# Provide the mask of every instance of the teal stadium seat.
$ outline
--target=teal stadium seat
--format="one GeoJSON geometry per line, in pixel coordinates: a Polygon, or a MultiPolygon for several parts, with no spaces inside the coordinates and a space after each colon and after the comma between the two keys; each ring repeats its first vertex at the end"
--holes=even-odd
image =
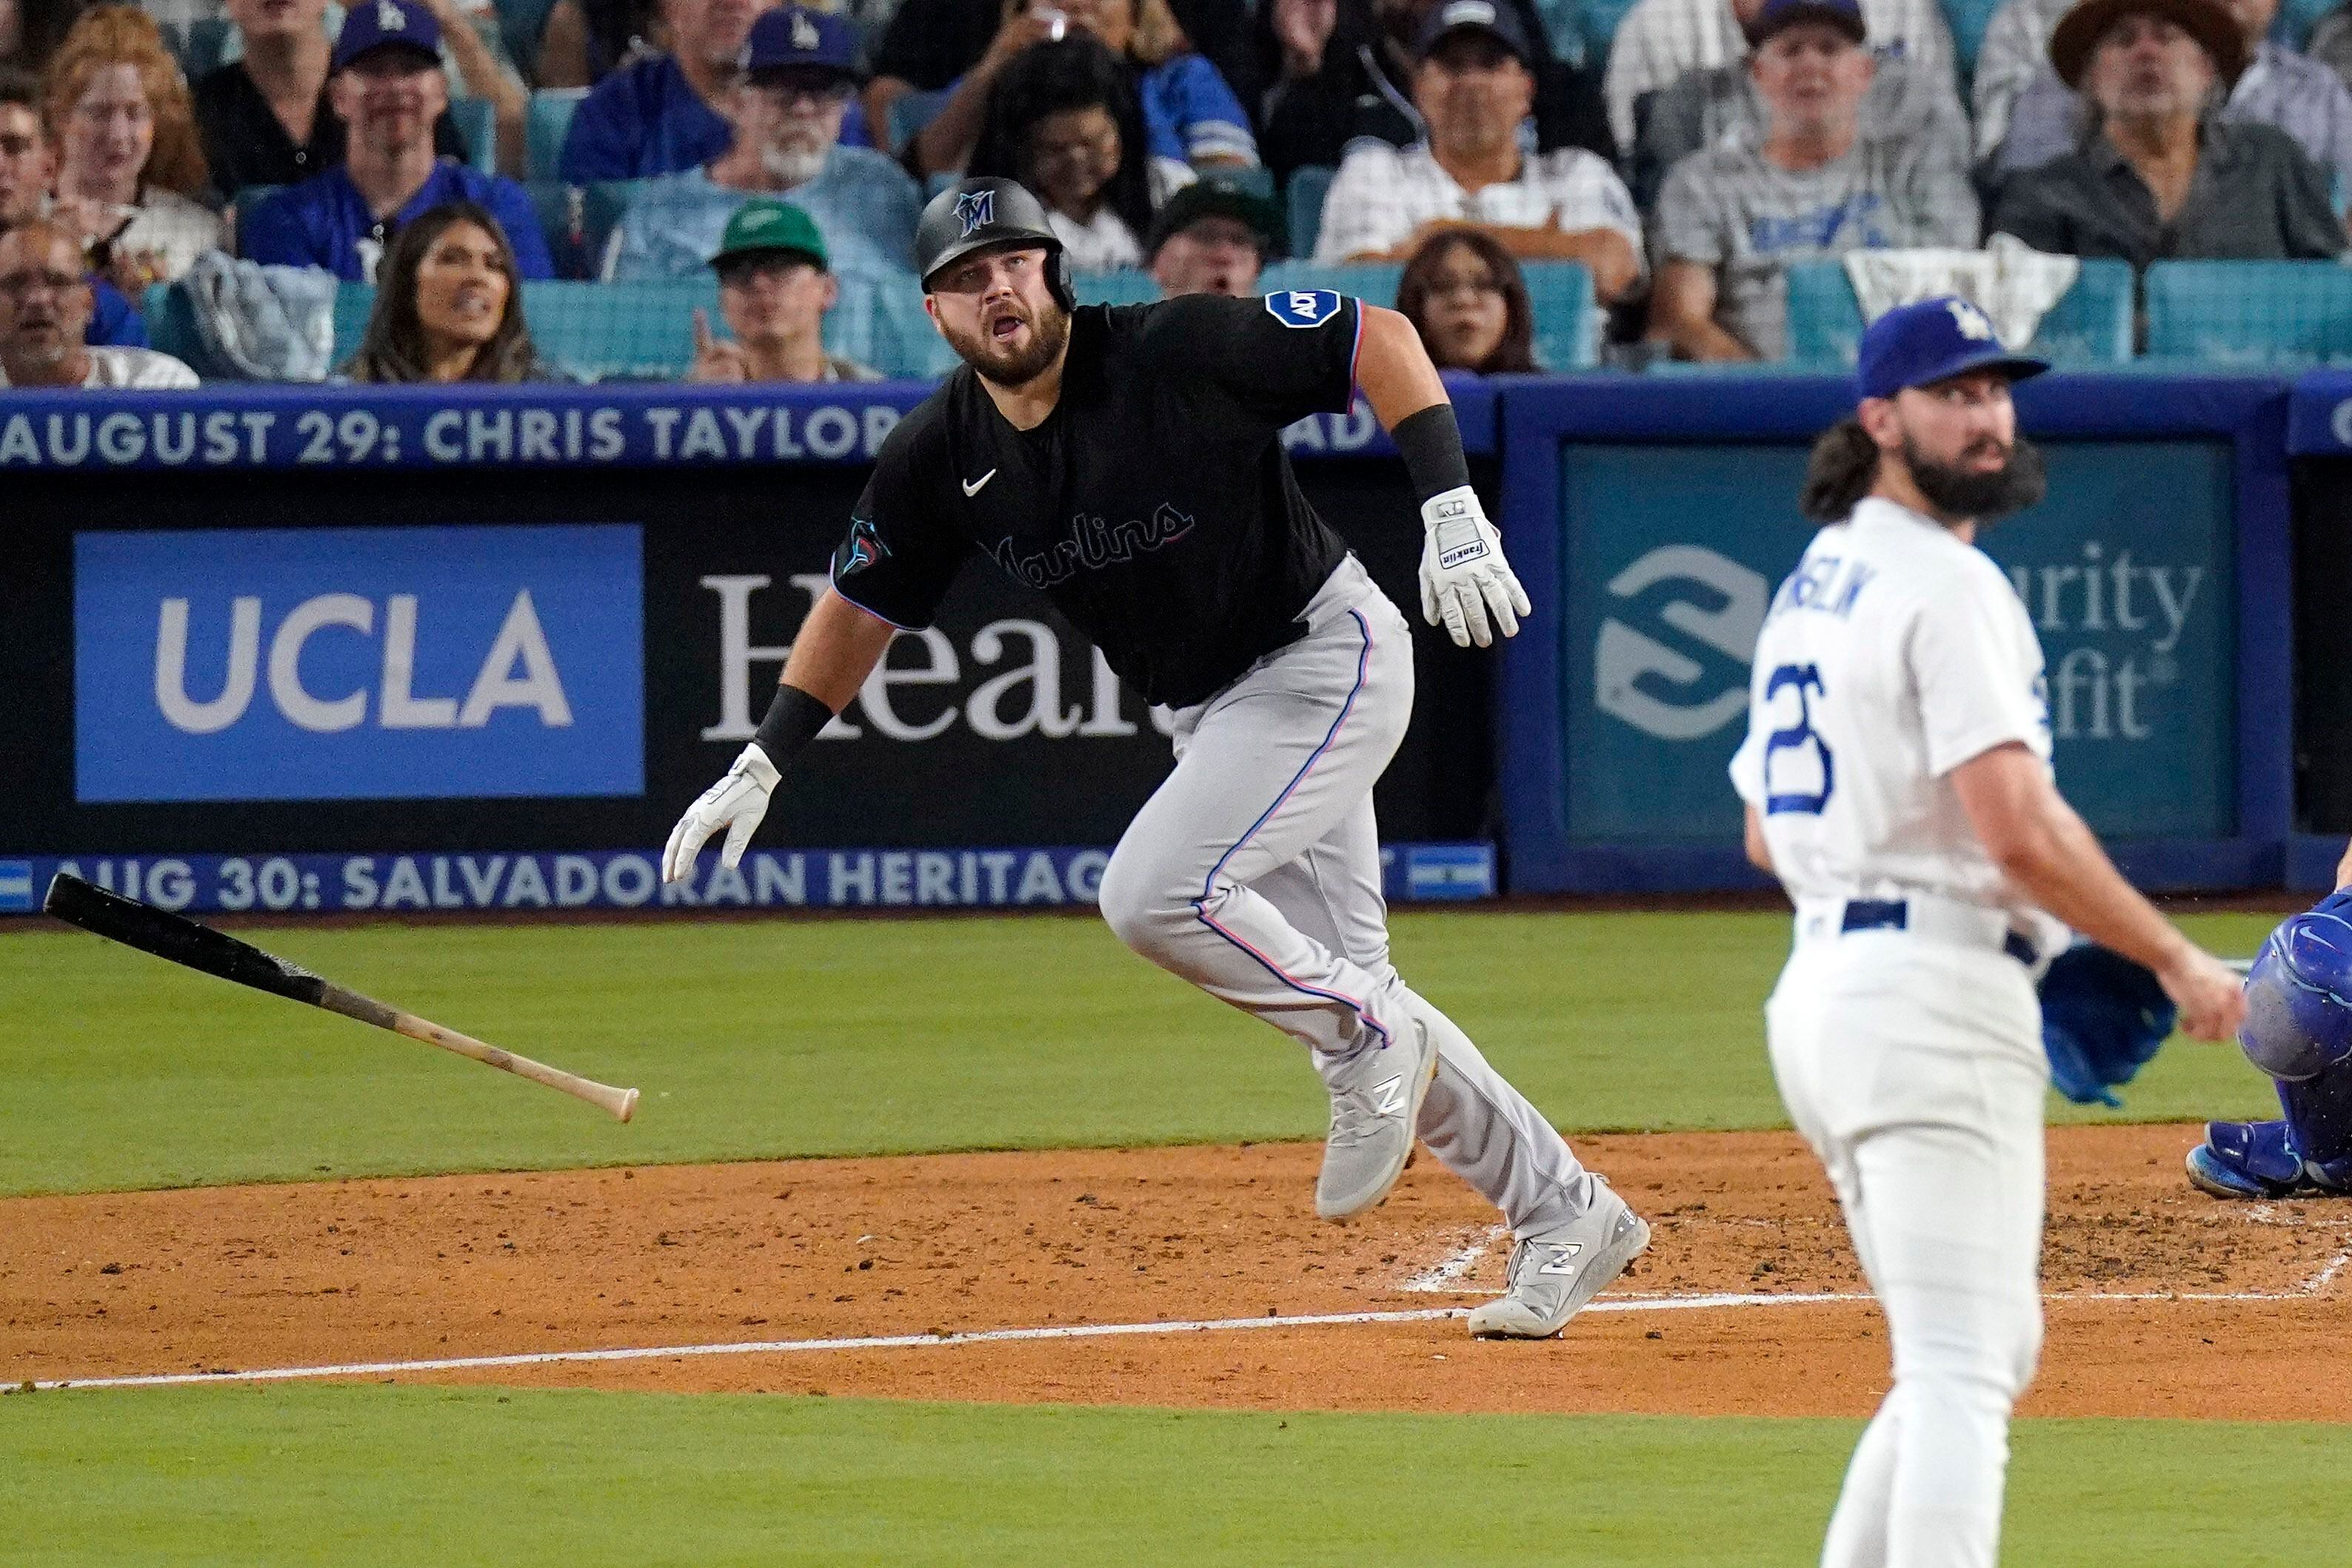
{"type": "Polygon", "coordinates": [[[526,112],[526,175],[536,180],[552,180],[559,177],[562,151],[574,113],[587,94],[588,89],[541,89],[530,93],[526,112]]]}
{"type": "Polygon", "coordinates": [[[1286,190],[1287,221],[1292,254],[1299,257],[1311,256],[1318,235],[1323,204],[1337,171],[1330,167],[1308,165],[1292,170],[1286,190]]]}
{"type": "Polygon", "coordinates": [[[1964,104],[1968,100],[1978,55],[1993,14],[1998,10],[2002,0],[1941,0],[1941,9],[1954,39],[1958,76],[1958,85],[1964,104]]]}
{"type": "MultiPolygon", "coordinates": [[[[527,282],[522,301],[536,347],[544,361],[579,381],[679,379],[692,363],[692,311],[700,307],[719,321],[715,277],[648,283],[603,284],[567,280],[527,282]]],[[[928,322],[919,285],[910,277],[880,279],[850,275],[841,278],[841,300],[827,319],[827,346],[896,379],[937,377],[952,366],[952,354],[928,322]]],[[[335,364],[339,369],[357,349],[374,303],[376,290],[369,286],[345,283],[338,290],[335,308],[335,364]]]]}
{"type": "Polygon", "coordinates": [[[497,173],[497,131],[495,105],[486,98],[453,97],[449,103],[449,114],[467,148],[467,162],[480,173],[497,173]]]}
{"type": "MultiPolygon", "coordinates": [[[[1581,265],[1570,262],[1532,262],[1521,264],[1533,315],[1533,349],[1539,366],[1549,371],[1562,371],[1589,368],[1597,363],[1600,319],[1591,273],[1581,265]]],[[[1380,305],[1394,305],[1403,269],[1402,264],[1361,262],[1323,267],[1294,260],[1267,267],[1261,279],[1265,292],[1292,288],[1330,288],[1380,305]]]]}
{"type": "Polygon", "coordinates": [[[2170,261],[2153,264],[2146,274],[2147,356],[2152,360],[2191,361],[2209,368],[2290,366],[2352,361],[2352,270],[2332,261],[2170,261]]]}
{"type": "MultiPolygon", "coordinates": [[[[2132,360],[2132,277],[2129,264],[2115,260],[2084,260],[2076,284],[2043,317],[2031,348],[2056,361],[2085,365],[2121,365],[2132,360]]],[[[1821,369],[1852,369],[1864,329],[1859,305],[1842,263],[1826,261],[1801,264],[1788,269],[1788,323],[1790,363],[1821,369]]]]}
{"type": "Polygon", "coordinates": [[[333,350],[331,359],[333,372],[339,372],[358,349],[373,311],[376,291],[372,285],[346,282],[338,286],[333,310],[333,350]]]}
{"type": "Polygon", "coordinates": [[[684,280],[625,284],[604,284],[565,280],[525,283],[522,298],[535,345],[542,358],[582,381],[617,379],[673,379],[682,375],[693,360],[692,311],[700,307],[717,319],[716,277],[707,277],[684,280]]]}
{"type": "Polygon", "coordinates": [[[1073,290],[1080,304],[1130,305],[1150,303],[1161,298],[1158,284],[1148,272],[1133,267],[1103,272],[1073,274],[1073,290]]]}
{"type": "Polygon", "coordinates": [[[138,303],[152,349],[193,364],[204,358],[203,344],[185,290],[171,283],[154,283],[144,289],[138,303]]]}

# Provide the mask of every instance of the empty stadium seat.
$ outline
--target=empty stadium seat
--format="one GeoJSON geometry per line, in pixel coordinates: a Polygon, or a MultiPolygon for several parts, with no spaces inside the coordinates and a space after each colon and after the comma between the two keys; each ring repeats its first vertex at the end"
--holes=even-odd
{"type": "Polygon", "coordinates": [[[1999,9],[2003,0],[1941,0],[1941,8],[1953,37],[1958,73],[1958,85],[1965,103],[1972,79],[1977,56],[1994,13],[1999,9]]]}
{"type": "Polygon", "coordinates": [[[2172,261],[2154,263],[2146,274],[2147,354],[2151,359],[2192,361],[2210,368],[2296,365],[2352,360],[2352,270],[2331,261],[2172,261]]]}
{"type": "Polygon", "coordinates": [[[467,162],[477,171],[485,173],[497,173],[497,131],[495,106],[489,99],[466,97],[453,97],[449,102],[448,112],[467,148],[467,162]]]}
{"type": "Polygon", "coordinates": [[[1076,298],[1083,304],[1129,305],[1153,302],[1160,298],[1160,287],[1149,272],[1134,268],[1123,268],[1112,271],[1074,274],[1072,281],[1076,298]]]}
{"type": "Polygon", "coordinates": [[[331,362],[336,371],[340,371],[358,348],[373,308],[376,289],[371,285],[345,282],[338,286],[333,312],[333,349],[331,362]]]}
{"type": "Polygon", "coordinates": [[[1287,217],[1292,256],[1304,257],[1311,256],[1318,235],[1324,201],[1337,172],[1331,167],[1307,165],[1292,170],[1286,190],[1287,217]]]}
{"type": "Polygon", "coordinates": [[[540,89],[531,93],[526,111],[526,174],[532,179],[551,180],[559,177],[562,151],[572,119],[588,89],[540,89]]]}
{"type": "MultiPolygon", "coordinates": [[[[2031,348],[2054,361],[2090,365],[2126,364],[2132,357],[2132,276],[2127,262],[2093,259],[2083,262],[2077,282],[2042,319],[2031,348]]],[[[1821,368],[1850,369],[1854,363],[1864,324],[1851,282],[1841,262],[1826,261],[1796,265],[1788,269],[1788,357],[1792,363],[1821,368]]]]}

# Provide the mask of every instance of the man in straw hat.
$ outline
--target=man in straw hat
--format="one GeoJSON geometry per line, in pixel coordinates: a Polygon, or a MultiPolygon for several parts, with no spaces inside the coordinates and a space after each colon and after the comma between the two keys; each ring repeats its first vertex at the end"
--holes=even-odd
{"type": "Polygon", "coordinates": [[[2128,259],[2137,268],[2162,258],[2263,259],[2333,257],[2345,245],[2333,213],[2326,177],[2288,135],[2268,125],[2223,121],[2215,115],[2218,99],[2246,65],[2245,34],[2216,0],[2080,0],[2054,29],[2049,53],[2058,78],[2083,98],[2082,136],[2074,151],[2016,176],[2004,187],[1990,226],[2046,252],[2128,259]]]}

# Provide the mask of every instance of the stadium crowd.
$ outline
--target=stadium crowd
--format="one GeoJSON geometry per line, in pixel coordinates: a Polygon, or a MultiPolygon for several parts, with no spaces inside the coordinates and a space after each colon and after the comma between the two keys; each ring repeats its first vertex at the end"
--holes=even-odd
{"type": "Polygon", "coordinates": [[[1540,320],[1563,273],[1587,278],[1602,361],[1773,361],[1789,352],[1790,267],[1878,252],[1891,267],[1949,267],[1954,252],[2119,261],[2334,259],[2347,246],[2343,202],[2352,171],[2352,12],[2266,0],[149,0],[145,5],[0,0],[0,369],[9,385],[184,386],[195,373],[152,346],[148,312],[172,312],[175,343],[205,348],[205,373],[293,380],[517,382],[580,373],[533,340],[524,308],[532,286],[561,277],[614,286],[606,309],[664,308],[675,373],[707,382],[865,380],[887,372],[829,343],[888,344],[891,318],[919,319],[912,238],[926,192],[963,173],[1010,174],[1035,190],[1091,298],[1255,292],[1269,267],[1390,287],[1444,365],[1482,372],[1546,369],[1540,320]],[[338,292],[370,310],[355,344],[329,348],[338,292]]]}

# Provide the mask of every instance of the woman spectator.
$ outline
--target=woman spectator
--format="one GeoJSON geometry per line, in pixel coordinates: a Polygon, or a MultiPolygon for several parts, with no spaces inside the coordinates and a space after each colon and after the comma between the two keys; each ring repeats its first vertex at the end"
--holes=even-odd
{"type": "Polygon", "coordinates": [[[1100,43],[1082,34],[1033,47],[999,78],[991,92],[986,124],[971,162],[972,174],[1010,176],[1037,194],[1075,271],[1097,271],[1139,267],[1155,204],[1139,112],[1115,56],[1100,43]]]}
{"type": "Polygon", "coordinates": [[[1532,355],[1533,321],[1530,297],[1517,262],[1499,242],[1483,232],[1466,230],[1441,233],[1427,240],[1408,261],[1400,282],[1395,308],[1413,323],[1436,366],[1482,373],[1532,372],[1539,369],[1532,355]]]}
{"type": "Polygon", "coordinates": [[[358,350],[342,373],[356,382],[513,383],[551,379],[536,354],[525,322],[517,260],[495,217],[475,203],[458,200],[432,208],[399,230],[380,267],[376,303],[358,350]]]}
{"type": "Polygon", "coordinates": [[[101,5],[87,11],[68,28],[43,82],[45,114],[60,152],[53,218],[83,238],[91,268],[134,298],[151,282],[177,280],[203,252],[222,246],[223,221],[198,199],[209,196],[209,177],[185,81],[151,18],[130,5],[101,5]]]}
{"type": "Polygon", "coordinates": [[[1000,29],[983,55],[957,80],[938,114],[913,141],[907,160],[921,174],[946,172],[964,166],[986,124],[988,98],[996,82],[1032,47],[1083,34],[1109,49],[1141,114],[1144,152],[1160,168],[1164,190],[1184,183],[1189,165],[1255,165],[1259,159],[1248,113],[1216,67],[1193,48],[1165,0],[1060,0],[1059,9],[1042,0],[1009,0],[1000,29]]]}

